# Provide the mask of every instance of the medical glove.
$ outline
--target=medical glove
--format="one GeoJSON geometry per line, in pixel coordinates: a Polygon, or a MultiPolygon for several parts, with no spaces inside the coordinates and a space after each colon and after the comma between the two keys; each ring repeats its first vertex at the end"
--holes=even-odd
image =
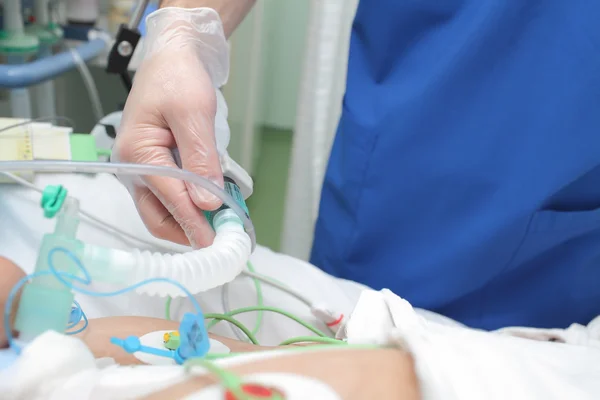
{"type": "MultiPolygon", "coordinates": [[[[229,69],[229,48],[224,33],[222,23],[216,11],[208,8],[187,9],[168,7],[154,12],[147,18],[147,34],[144,40],[144,57],[136,74],[131,92],[127,100],[112,156],[115,161],[177,167],[172,151],[178,148],[183,168],[206,178],[223,188],[223,177],[219,155],[224,153],[229,140],[229,130],[226,120],[226,106],[219,89],[227,80],[229,69]],[[221,133],[219,138],[215,138],[215,122],[221,133]],[[225,111],[217,112],[218,105],[225,111]],[[216,122],[217,113],[222,119],[216,122]]],[[[215,235],[201,210],[216,210],[221,204],[220,200],[201,188],[170,178],[153,177],[135,178],[122,176],[118,177],[127,187],[146,226],[154,236],[182,244],[189,244],[196,248],[210,245],[215,235]]]]}

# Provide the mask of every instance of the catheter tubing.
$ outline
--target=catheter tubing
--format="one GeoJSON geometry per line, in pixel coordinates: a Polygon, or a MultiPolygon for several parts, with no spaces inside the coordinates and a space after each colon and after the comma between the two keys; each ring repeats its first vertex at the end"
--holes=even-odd
{"type": "MultiPolygon", "coordinates": [[[[61,53],[34,61],[29,63],[10,65],[0,65],[0,88],[14,89],[17,88],[25,88],[54,78],[76,67],[76,61],[71,52],[66,51],[61,53]]],[[[78,46],[76,50],[82,59],[87,62],[102,54],[108,45],[104,39],[98,38],[89,41],[78,46]]]]}
{"type": "Polygon", "coordinates": [[[231,196],[209,180],[191,172],[182,169],[142,164],[87,162],[59,161],[43,161],[0,161],[0,171],[9,172],[32,172],[79,173],[101,173],[144,176],[157,176],[168,177],[183,180],[201,187],[209,191],[217,197],[234,211],[243,223],[245,230],[251,240],[251,249],[254,250],[256,243],[256,239],[254,227],[249,217],[246,213],[231,196]]]}

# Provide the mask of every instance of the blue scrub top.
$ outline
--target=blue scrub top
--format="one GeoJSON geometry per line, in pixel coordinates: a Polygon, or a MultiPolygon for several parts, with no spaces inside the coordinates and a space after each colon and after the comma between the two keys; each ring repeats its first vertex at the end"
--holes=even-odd
{"type": "Polygon", "coordinates": [[[353,26],[346,93],[342,113],[324,184],[311,262],[333,275],[361,282],[376,289],[389,288],[416,306],[439,312],[476,328],[493,329],[511,325],[565,327],[572,323],[586,323],[600,313],[600,1],[591,0],[361,0],[353,26]]]}

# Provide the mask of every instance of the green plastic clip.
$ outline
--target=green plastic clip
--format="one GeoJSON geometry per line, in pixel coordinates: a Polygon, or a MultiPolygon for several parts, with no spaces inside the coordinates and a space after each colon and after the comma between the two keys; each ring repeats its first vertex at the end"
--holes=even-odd
{"type": "Polygon", "coordinates": [[[44,210],[44,216],[47,218],[52,218],[60,211],[67,196],[67,190],[61,185],[48,185],[44,190],[42,196],[41,205],[44,210]]]}
{"type": "Polygon", "coordinates": [[[176,350],[179,348],[180,342],[180,336],[178,331],[172,331],[174,332],[169,332],[164,334],[163,338],[163,342],[166,348],[170,350],[176,350]]]}

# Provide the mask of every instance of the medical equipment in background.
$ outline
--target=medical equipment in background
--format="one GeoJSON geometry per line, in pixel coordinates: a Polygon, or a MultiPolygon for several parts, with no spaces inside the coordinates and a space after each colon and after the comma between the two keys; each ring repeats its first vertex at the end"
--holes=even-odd
{"type": "Polygon", "coordinates": [[[309,20],[305,54],[293,140],[291,163],[288,178],[282,238],[282,252],[303,260],[309,259],[313,238],[314,224],[317,217],[322,184],[333,139],[341,112],[342,100],[344,94],[351,25],[359,0],[311,0],[309,20]]]}
{"type": "MultiPolygon", "coordinates": [[[[0,161],[20,160],[25,161],[50,159],[59,160],[97,161],[99,151],[94,145],[93,139],[87,135],[73,133],[72,128],[54,125],[50,122],[61,120],[57,118],[45,119],[39,119],[34,122],[24,120],[5,118],[0,118],[0,161]]],[[[33,182],[34,176],[32,172],[18,175],[29,182],[33,182]]],[[[6,177],[0,173],[0,183],[7,182],[6,177]]]]}
{"type": "MultiPolygon", "coordinates": [[[[62,32],[56,23],[51,20],[49,8],[52,3],[50,0],[38,0],[34,5],[34,17],[41,19],[30,23],[26,30],[22,15],[22,3],[18,0],[3,0],[3,32],[0,41],[0,54],[4,55],[8,61],[8,65],[0,65],[0,88],[9,89],[9,93],[12,115],[24,118],[31,118],[32,114],[31,100],[29,95],[28,88],[38,84],[46,83],[71,69],[96,57],[102,53],[107,46],[108,40],[107,35],[96,31],[90,31],[87,37],[87,42],[70,51],[65,51],[52,56],[51,47],[62,39],[62,32]],[[34,61],[29,61],[35,55],[40,56],[34,61]]],[[[41,110],[52,113],[54,95],[52,85],[44,85],[41,89],[41,95],[36,96],[41,110]]]]}
{"type": "Polygon", "coordinates": [[[116,35],[115,42],[109,54],[106,72],[110,74],[118,74],[121,78],[128,92],[131,90],[132,84],[128,71],[128,66],[135,51],[137,45],[141,37],[141,35],[138,29],[145,11],[149,3],[149,0],[140,0],[132,14],[131,18],[128,24],[121,24],[116,35]]]}
{"type": "MultiPolygon", "coordinates": [[[[5,0],[3,6],[3,36],[0,40],[0,53],[5,57],[8,64],[13,64],[17,65],[25,63],[26,60],[36,54],[39,48],[39,41],[37,37],[25,33],[25,28],[22,13],[22,6],[21,1],[13,0],[5,0]]],[[[28,90],[24,88],[14,88],[9,94],[11,108],[14,116],[27,118],[31,118],[31,103],[28,90]]]]}
{"type": "MultiPolygon", "coordinates": [[[[51,8],[48,0],[34,0],[32,17],[34,18],[33,22],[26,28],[26,32],[39,39],[39,50],[38,55],[39,59],[51,57],[53,53],[53,47],[57,45],[63,38],[63,30],[50,18],[51,8]]],[[[37,108],[38,115],[52,116],[56,115],[55,95],[54,80],[47,80],[33,88],[33,93],[37,108]]]]}
{"type": "Polygon", "coordinates": [[[99,16],[99,0],[67,0],[67,13],[66,15],[68,24],[83,25],[94,26],[99,16]]]}
{"type": "Polygon", "coordinates": [[[124,24],[128,24],[131,18],[132,9],[134,9],[136,2],[135,0],[109,0],[108,11],[109,28],[111,32],[117,32],[120,26],[124,24]]]}

